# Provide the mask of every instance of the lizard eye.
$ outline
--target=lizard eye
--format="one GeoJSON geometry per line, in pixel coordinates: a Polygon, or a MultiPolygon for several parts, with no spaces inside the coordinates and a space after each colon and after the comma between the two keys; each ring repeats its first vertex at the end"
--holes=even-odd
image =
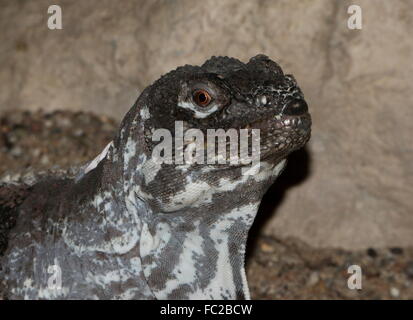
{"type": "Polygon", "coordinates": [[[212,99],[209,93],[205,90],[199,89],[200,90],[196,90],[193,94],[193,98],[196,104],[201,107],[205,107],[209,105],[212,99]]]}

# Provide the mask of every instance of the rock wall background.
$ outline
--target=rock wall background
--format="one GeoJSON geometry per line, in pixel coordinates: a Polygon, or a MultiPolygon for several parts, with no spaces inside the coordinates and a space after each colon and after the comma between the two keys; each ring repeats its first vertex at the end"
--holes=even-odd
{"type": "Polygon", "coordinates": [[[306,150],[294,155],[283,177],[266,196],[263,206],[272,210],[257,218],[259,232],[285,237],[297,237],[313,246],[355,248],[413,245],[413,75],[413,43],[410,38],[413,27],[413,1],[335,1],[325,0],[303,1],[240,1],[236,0],[174,1],[89,0],[83,1],[48,1],[0,0],[0,113],[9,110],[83,110],[113,117],[119,121],[144,87],[169,70],[183,64],[199,64],[212,55],[230,55],[245,61],[257,53],[265,53],[278,62],[286,72],[294,74],[307,98],[314,121],[312,139],[306,150]],[[60,4],[63,12],[63,30],[48,30],[47,25],[47,7],[52,4],[60,4]],[[352,3],[360,5],[363,11],[363,30],[347,29],[347,8],[352,3]]]}

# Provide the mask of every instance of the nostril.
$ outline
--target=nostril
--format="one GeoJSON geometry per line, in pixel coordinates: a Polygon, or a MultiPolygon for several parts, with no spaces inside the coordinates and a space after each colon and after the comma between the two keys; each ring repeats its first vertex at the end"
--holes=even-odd
{"type": "Polygon", "coordinates": [[[297,115],[305,113],[308,111],[308,106],[304,99],[293,99],[285,106],[283,110],[283,114],[288,115],[297,115]]]}

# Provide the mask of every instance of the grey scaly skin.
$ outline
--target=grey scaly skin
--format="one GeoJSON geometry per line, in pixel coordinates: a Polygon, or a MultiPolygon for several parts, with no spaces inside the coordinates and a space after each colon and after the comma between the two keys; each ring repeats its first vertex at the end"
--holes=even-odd
{"type": "Polygon", "coordinates": [[[287,155],[303,146],[310,137],[311,120],[302,93],[291,75],[284,75],[280,67],[266,56],[258,55],[245,64],[236,59],[225,57],[213,57],[200,66],[184,66],[170,72],[145,89],[123,120],[118,133],[112,143],[74,179],[49,178],[25,189],[24,201],[12,210],[3,205],[3,214],[14,215],[15,224],[2,234],[9,244],[0,259],[0,298],[10,299],[250,299],[244,266],[244,258],[247,236],[263,195],[283,169],[287,155]],[[155,129],[164,128],[174,133],[176,120],[183,121],[185,128],[197,128],[206,133],[206,129],[259,128],[261,141],[261,160],[259,172],[253,175],[242,175],[242,165],[158,164],[151,156],[156,143],[151,138],[155,129]],[[62,287],[57,289],[48,285],[50,278],[49,267],[57,265],[61,270],[62,287]],[[197,89],[209,93],[211,100],[205,107],[192,95],[197,89]]]}

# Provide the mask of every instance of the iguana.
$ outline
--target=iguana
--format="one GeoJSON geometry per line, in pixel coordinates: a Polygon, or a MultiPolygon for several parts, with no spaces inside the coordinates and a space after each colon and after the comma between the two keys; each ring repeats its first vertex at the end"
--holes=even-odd
{"type": "MultiPolygon", "coordinates": [[[[230,57],[212,57],[200,66],[185,65],[166,74],[145,89],[124,118],[114,139],[98,157],[82,168],[76,177],[47,177],[31,185],[1,185],[0,193],[0,299],[250,299],[244,264],[244,259],[247,236],[264,194],[285,166],[287,154],[304,146],[310,137],[311,119],[302,93],[292,75],[285,75],[279,65],[264,55],[257,55],[245,63],[230,57]],[[174,138],[177,120],[182,122],[184,131],[194,128],[207,135],[209,129],[259,129],[260,147],[259,170],[252,174],[244,174],[245,164],[215,163],[160,163],[152,156],[160,142],[152,138],[157,129],[169,130],[174,138]]],[[[180,148],[183,152],[190,144],[185,142],[180,148]]]]}

